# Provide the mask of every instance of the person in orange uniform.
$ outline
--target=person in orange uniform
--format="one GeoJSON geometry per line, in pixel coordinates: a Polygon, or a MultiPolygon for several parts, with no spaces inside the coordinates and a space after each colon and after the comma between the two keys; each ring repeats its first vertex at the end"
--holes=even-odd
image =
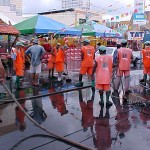
{"type": "Polygon", "coordinates": [[[79,87],[83,86],[82,78],[86,73],[91,76],[92,75],[92,71],[94,66],[95,52],[95,50],[93,46],[90,46],[90,40],[86,39],[83,41],[83,46],[81,50],[81,59],[82,59],[80,71],[79,78],[79,84],[78,82],[75,86],[79,87]]]}
{"type": "Polygon", "coordinates": [[[52,75],[51,78],[55,77],[54,76],[54,72],[56,60],[57,51],[58,51],[60,47],[60,43],[57,43],[56,47],[53,48],[50,54],[48,61],[49,77],[50,79],[50,75],[52,71],[52,75]]]}
{"type": "Polygon", "coordinates": [[[58,81],[62,81],[62,74],[64,71],[65,56],[65,50],[69,49],[68,48],[68,46],[64,45],[65,46],[61,46],[58,50],[56,57],[56,70],[58,73],[58,81]]]}
{"type": "Polygon", "coordinates": [[[24,76],[24,70],[25,58],[24,49],[21,47],[25,46],[20,42],[17,42],[16,44],[16,48],[12,50],[13,67],[13,68],[16,73],[16,79],[15,83],[16,87],[18,90],[21,89],[20,84],[20,78],[24,76]]]}
{"type": "Polygon", "coordinates": [[[127,42],[124,38],[121,43],[121,47],[122,46],[119,50],[118,48],[118,57],[117,55],[118,63],[118,68],[116,81],[115,86],[114,90],[115,89],[116,92],[119,88],[120,83],[121,81],[121,79],[124,75],[125,81],[125,94],[123,96],[124,100],[127,100],[129,93],[130,72],[130,67],[132,60],[133,56],[132,55],[132,49],[127,48],[127,42]]]}
{"type": "MultiPolygon", "coordinates": [[[[147,76],[148,74],[150,77],[150,41],[147,41],[143,44],[145,44],[145,49],[142,50],[143,60],[143,72],[144,76],[142,81],[143,81],[145,86],[146,86],[147,76]]],[[[150,82],[150,79],[149,80],[150,82]]]]}
{"type": "MultiPolygon", "coordinates": [[[[112,102],[109,101],[110,93],[111,93],[110,90],[110,86],[112,75],[113,59],[113,58],[111,55],[107,55],[106,52],[106,47],[102,45],[102,46],[99,47],[99,50],[100,56],[96,57],[96,59],[94,67],[92,74],[92,82],[94,82],[94,74],[96,71],[96,84],[95,88],[99,90],[100,97],[101,101],[98,103],[102,106],[104,106],[104,101],[103,96],[104,90],[106,93],[106,106],[110,107],[111,105],[112,107],[112,102]]],[[[94,86],[95,82],[94,84],[91,85],[94,86]]]]}

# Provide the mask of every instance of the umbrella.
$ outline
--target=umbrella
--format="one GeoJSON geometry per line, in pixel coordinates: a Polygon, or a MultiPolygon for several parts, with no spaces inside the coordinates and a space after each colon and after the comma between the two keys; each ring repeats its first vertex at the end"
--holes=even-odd
{"type": "Polygon", "coordinates": [[[116,37],[117,32],[116,32],[110,28],[107,27],[103,25],[97,23],[93,21],[89,21],[76,27],[78,29],[82,30],[82,34],[85,36],[94,36],[109,37],[116,37]]]}
{"type": "Polygon", "coordinates": [[[41,34],[45,34],[50,32],[53,33],[69,35],[77,35],[77,36],[81,35],[81,31],[77,29],[71,27],[67,27],[67,26],[61,23],[47,17],[40,15],[36,15],[38,16],[34,16],[15,25],[15,26],[21,33],[22,34],[34,34],[32,33],[41,34]]]}

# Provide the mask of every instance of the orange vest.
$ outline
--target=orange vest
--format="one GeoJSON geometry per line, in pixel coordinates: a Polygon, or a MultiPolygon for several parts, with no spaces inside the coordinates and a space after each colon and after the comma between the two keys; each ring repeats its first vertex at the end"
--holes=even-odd
{"type": "Polygon", "coordinates": [[[25,60],[25,56],[23,48],[20,48],[20,51],[15,49],[14,48],[13,53],[16,53],[16,57],[15,64],[16,69],[23,69],[24,67],[25,60]]]}
{"type": "Polygon", "coordinates": [[[144,49],[142,50],[143,58],[143,63],[145,68],[149,68],[150,66],[150,49],[148,48],[149,49],[144,49]]]}
{"type": "Polygon", "coordinates": [[[94,47],[89,45],[90,46],[84,46],[82,47],[82,51],[84,55],[84,57],[81,64],[81,67],[93,67],[94,65],[94,54],[95,52],[94,47]]]}
{"type": "Polygon", "coordinates": [[[110,84],[112,75],[112,70],[113,60],[112,56],[108,55],[101,55],[97,57],[96,60],[97,64],[96,73],[96,84],[110,84]]]}
{"type": "Polygon", "coordinates": [[[53,62],[54,64],[56,60],[57,50],[55,47],[53,50],[53,54],[50,54],[48,61],[49,62],[53,62]]]}
{"type": "Polygon", "coordinates": [[[131,59],[132,55],[132,50],[128,48],[120,48],[118,51],[119,66],[119,70],[130,70],[131,59]]]}
{"type": "Polygon", "coordinates": [[[56,63],[58,63],[59,62],[64,63],[65,55],[64,51],[61,49],[60,48],[56,56],[56,63]]]}

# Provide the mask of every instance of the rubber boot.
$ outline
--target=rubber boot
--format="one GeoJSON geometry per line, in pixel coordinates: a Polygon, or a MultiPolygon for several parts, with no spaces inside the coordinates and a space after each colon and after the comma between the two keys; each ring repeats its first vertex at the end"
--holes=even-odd
{"type": "Polygon", "coordinates": [[[20,89],[20,80],[19,82],[20,78],[18,75],[16,78],[15,85],[16,85],[16,89],[20,89]]]}
{"type": "Polygon", "coordinates": [[[143,85],[146,86],[147,76],[145,73],[143,78],[144,80],[144,81],[143,85]]]}
{"type": "Polygon", "coordinates": [[[106,93],[106,107],[108,107],[108,108],[112,106],[113,104],[113,103],[109,101],[110,93],[112,92],[108,91],[106,93]]]}
{"type": "Polygon", "coordinates": [[[128,92],[129,90],[129,84],[130,80],[129,76],[127,77],[125,77],[125,91],[128,92]]]}
{"type": "Polygon", "coordinates": [[[120,85],[121,77],[117,76],[116,79],[115,85],[115,89],[113,90],[118,91],[120,85]]]}
{"type": "Polygon", "coordinates": [[[100,106],[104,106],[104,105],[103,92],[101,89],[99,92],[100,96],[100,100],[99,104],[100,106]]]}

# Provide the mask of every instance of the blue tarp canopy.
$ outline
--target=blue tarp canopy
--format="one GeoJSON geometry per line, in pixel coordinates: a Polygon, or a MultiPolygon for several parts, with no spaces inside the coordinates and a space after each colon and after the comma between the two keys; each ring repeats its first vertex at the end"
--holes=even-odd
{"type": "Polygon", "coordinates": [[[37,16],[32,17],[17,24],[15,26],[21,33],[22,34],[34,34],[32,33],[41,34],[45,34],[51,32],[56,34],[57,32],[57,34],[72,35],[78,36],[82,34],[81,31],[75,28],[69,27],[68,26],[54,20],[47,17],[41,15],[37,15],[37,16]]]}
{"type": "Polygon", "coordinates": [[[110,28],[107,27],[103,25],[97,23],[93,21],[89,21],[76,27],[78,29],[82,30],[82,35],[87,36],[94,36],[109,37],[120,37],[121,35],[110,28]]]}

